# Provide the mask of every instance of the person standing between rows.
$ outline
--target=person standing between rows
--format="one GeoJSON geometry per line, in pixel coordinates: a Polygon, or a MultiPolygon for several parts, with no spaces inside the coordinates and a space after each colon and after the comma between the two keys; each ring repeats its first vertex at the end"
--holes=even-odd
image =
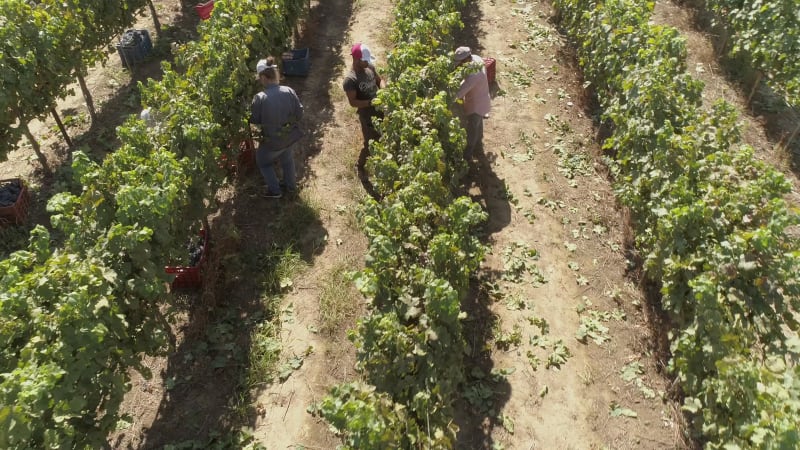
{"type": "Polygon", "coordinates": [[[381,86],[382,80],[374,66],[376,59],[372,56],[369,48],[364,43],[355,43],[351,49],[351,55],[353,59],[351,69],[346,76],[343,83],[343,88],[347,96],[349,104],[357,109],[363,137],[363,146],[356,165],[359,177],[366,188],[370,189],[371,185],[367,179],[365,167],[366,161],[369,154],[369,141],[380,139],[380,133],[376,126],[375,119],[382,119],[384,115],[371,104],[381,86]]]}
{"type": "Polygon", "coordinates": [[[477,64],[481,69],[467,75],[462,82],[456,96],[458,100],[463,100],[463,111],[460,118],[462,125],[466,130],[467,138],[467,143],[464,153],[465,160],[471,160],[477,151],[483,151],[483,118],[489,114],[491,107],[491,99],[487,75],[483,59],[479,56],[472,54],[470,47],[463,46],[456,49],[454,55],[457,68],[469,63],[477,64]]]}
{"type": "Polygon", "coordinates": [[[294,157],[293,153],[304,133],[298,125],[303,116],[303,107],[295,91],[290,87],[280,85],[279,71],[273,57],[258,61],[256,71],[264,89],[255,95],[252,101],[250,123],[261,126],[261,139],[256,154],[256,162],[268,188],[262,196],[266,198],[280,199],[283,194],[274,166],[279,159],[282,167],[285,188],[290,194],[297,191],[294,157]]]}

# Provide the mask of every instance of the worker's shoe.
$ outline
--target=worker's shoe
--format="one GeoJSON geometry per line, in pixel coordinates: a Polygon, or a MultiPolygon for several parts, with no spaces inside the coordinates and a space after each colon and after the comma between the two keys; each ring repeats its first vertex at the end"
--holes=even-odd
{"type": "Polygon", "coordinates": [[[274,199],[279,199],[282,197],[282,193],[278,192],[278,193],[273,192],[269,190],[264,190],[261,195],[263,198],[274,199]]]}

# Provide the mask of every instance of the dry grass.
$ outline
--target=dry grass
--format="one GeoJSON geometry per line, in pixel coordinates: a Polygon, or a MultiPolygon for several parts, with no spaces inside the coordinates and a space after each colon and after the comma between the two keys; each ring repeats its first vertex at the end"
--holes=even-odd
{"type": "Polygon", "coordinates": [[[359,309],[359,296],[347,274],[353,269],[352,263],[344,260],[334,265],[322,281],[322,285],[319,296],[319,315],[320,331],[333,337],[342,336],[348,327],[352,326],[359,309]]]}
{"type": "Polygon", "coordinates": [[[578,374],[582,382],[585,386],[589,386],[593,384],[595,380],[592,368],[589,364],[584,364],[584,367],[578,374]]]}
{"type": "Polygon", "coordinates": [[[275,320],[259,323],[252,332],[249,359],[250,364],[248,368],[247,379],[247,386],[252,389],[268,382],[271,380],[280,357],[282,347],[279,334],[280,327],[275,320]]]}

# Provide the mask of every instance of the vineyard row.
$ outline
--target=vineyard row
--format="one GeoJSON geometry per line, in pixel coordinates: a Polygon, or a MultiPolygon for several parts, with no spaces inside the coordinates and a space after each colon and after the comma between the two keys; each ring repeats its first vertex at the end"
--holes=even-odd
{"type": "Polygon", "coordinates": [[[703,6],[714,13],[730,34],[730,52],[735,55],[744,53],[752,62],[753,66],[765,74],[767,83],[777,92],[781,93],[790,105],[800,106],[800,0],[741,1],[737,0],[706,0],[703,6]]]}
{"type": "Polygon", "coordinates": [[[580,64],[603,109],[603,120],[612,125],[613,135],[603,143],[616,179],[615,188],[619,198],[632,212],[638,250],[642,253],[647,277],[661,288],[662,306],[674,328],[670,333],[672,358],[669,366],[678,380],[684,396],[683,409],[690,417],[695,435],[709,448],[797,448],[800,443],[800,381],[798,323],[800,304],[800,249],[797,237],[800,215],[782,199],[791,186],[776,169],[755,159],[752,148],[742,144],[733,106],[719,101],[709,113],[702,110],[702,83],[687,75],[685,41],[675,29],[651,24],[652,3],[635,0],[554,0],[565,29],[576,42],[580,64]]]}
{"type": "Polygon", "coordinates": [[[315,408],[343,438],[344,448],[362,449],[409,448],[454,448],[457,429],[453,408],[465,378],[461,301],[467,294],[470,274],[478,268],[485,250],[475,235],[475,228],[487,219],[484,211],[467,197],[454,198],[453,190],[466,170],[463,153],[466,138],[457,118],[449,111],[463,73],[452,68],[453,32],[462,26],[458,9],[465,4],[460,0],[399,0],[395,7],[395,20],[391,35],[395,46],[388,56],[388,87],[380,91],[377,103],[386,114],[380,126],[382,138],[372,144],[368,165],[381,201],[366,199],[360,213],[369,242],[366,268],[355,276],[356,285],[369,301],[369,310],[351,335],[357,351],[357,368],[366,381],[338,385],[315,408]]]}
{"type": "Polygon", "coordinates": [[[62,248],[52,248],[48,231],[40,225],[32,231],[29,247],[0,262],[0,403],[0,447],[11,449],[68,448],[101,448],[119,419],[119,405],[129,387],[129,368],[150,375],[141,362],[141,354],[157,355],[167,348],[169,329],[163,306],[168,278],[162,267],[182,253],[190,228],[205,216],[214,204],[214,193],[225,177],[219,165],[220,151],[247,129],[247,99],[255,90],[254,69],[256,60],[268,54],[279,54],[287,44],[305,2],[301,0],[230,0],[216,4],[213,18],[200,24],[200,39],[180,47],[174,68],[165,62],[162,80],[140,85],[143,103],[152,110],[153,127],[132,116],[117,130],[122,146],[99,165],[80,152],[75,153],[73,171],[82,186],[79,193],[57,193],[48,203],[52,224],[65,238],[62,248]]]}
{"type": "Polygon", "coordinates": [[[136,13],[149,6],[156,29],[160,28],[152,0],[135,0],[98,2],[94,0],[45,0],[34,2],[19,0],[6,0],[0,3],[0,42],[4,57],[0,59],[0,84],[3,94],[0,98],[0,159],[4,159],[18,144],[24,135],[29,140],[45,172],[51,172],[48,163],[29,127],[31,120],[52,114],[69,144],[69,138],[56,110],[57,101],[71,93],[67,87],[77,79],[93,121],[96,117],[93,100],[85,80],[89,68],[106,58],[106,51],[112,40],[135,22],[136,13]]]}

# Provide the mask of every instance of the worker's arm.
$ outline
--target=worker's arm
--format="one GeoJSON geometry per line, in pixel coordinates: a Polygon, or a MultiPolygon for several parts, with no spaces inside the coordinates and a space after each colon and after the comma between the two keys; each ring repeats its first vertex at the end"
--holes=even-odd
{"type": "Polygon", "coordinates": [[[250,124],[259,125],[261,124],[261,110],[259,102],[257,100],[257,95],[253,100],[251,104],[251,113],[249,121],[250,124]]]}
{"type": "Polygon", "coordinates": [[[370,66],[370,67],[375,75],[376,79],[376,84],[378,88],[379,89],[385,87],[383,84],[383,80],[382,78],[379,74],[377,70],[374,66],[370,66]]]}
{"type": "Polygon", "coordinates": [[[357,100],[357,95],[355,90],[348,90],[344,92],[346,92],[348,100],[350,105],[354,107],[359,108],[369,107],[371,104],[371,100],[357,100]]]}
{"type": "Polygon", "coordinates": [[[459,91],[455,94],[457,99],[464,99],[468,92],[473,88],[477,81],[477,77],[472,77],[468,76],[461,84],[459,91]]]}
{"type": "Polygon", "coordinates": [[[297,95],[294,91],[292,91],[293,95],[294,105],[294,114],[295,122],[299,122],[302,118],[304,113],[304,108],[297,95]]]}

